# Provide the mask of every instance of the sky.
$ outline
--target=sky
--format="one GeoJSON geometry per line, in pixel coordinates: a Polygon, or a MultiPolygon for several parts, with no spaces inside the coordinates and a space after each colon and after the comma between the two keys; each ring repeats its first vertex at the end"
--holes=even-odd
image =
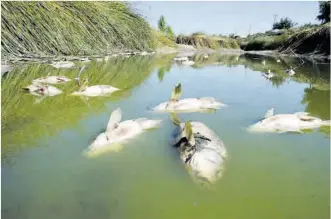
{"type": "Polygon", "coordinates": [[[200,31],[210,34],[222,34],[227,35],[233,33],[241,36],[245,36],[249,33],[264,32],[271,29],[274,20],[274,16],[277,15],[276,19],[278,20],[282,17],[289,17],[300,25],[307,23],[319,23],[316,19],[319,10],[317,1],[272,1],[261,1],[241,2],[221,1],[217,2],[191,1],[145,1],[143,2],[132,2],[134,7],[139,14],[143,15],[152,26],[157,27],[157,22],[161,15],[165,16],[166,21],[172,28],[175,34],[189,34],[200,31]]]}

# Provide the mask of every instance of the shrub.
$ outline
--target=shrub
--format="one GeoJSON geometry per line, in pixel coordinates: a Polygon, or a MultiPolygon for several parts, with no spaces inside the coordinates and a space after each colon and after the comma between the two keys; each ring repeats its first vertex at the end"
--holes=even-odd
{"type": "Polygon", "coordinates": [[[294,22],[289,18],[285,17],[286,18],[281,18],[279,22],[275,22],[273,25],[272,29],[289,29],[295,26],[297,24],[294,22]]]}

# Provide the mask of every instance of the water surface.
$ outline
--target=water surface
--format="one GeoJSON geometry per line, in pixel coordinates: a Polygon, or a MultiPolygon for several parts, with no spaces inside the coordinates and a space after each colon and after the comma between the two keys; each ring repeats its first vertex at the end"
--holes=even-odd
{"type": "Polygon", "coordinates": [[[88,77],[90,85],[107,84],[123,89],[108,97],[83,98],[68,95],[79,88],[75,82],[56,86],[64,91],[63,95],[41,99],[23,92],[19,88],[29,85],[33,79],[48,75],[65,75],[71,78],[76,76],[78,69],[57,69],[45,64],[21,64],[2,78],[2,215],[5,219],[97,218],[143,218],[226,218],[313,219],[329,219],[329,182],[330,164],[329,129],[324,128],[301,134],[252,134],[245,131],[246,127],[260,120],[270,107],[275,107],[275,113],[290,113],[305,111],[323,119],[330,119],[330,64],[308,60],[296,69],[297,74],[289,78],[284,72],[287,67],[300,65],[301,59],[282,59],[282,63],[277,63],[275,58],[249,55],[244,56],[214,55],[205,60],[202,55],[192,57],[197,63],[192,66],[183,66],[172,62],[173,55],[161,57],[136,57],[112,59],[108,61],[85,63],[86,68],[81,77],[88,77]],[[181,120],[193,120],[203,122],[217,133],[224,143],[229,155],[223,175],[212,188],[204,188],[194,183],[185,169],[175,149],[169,146],[168,139],[174,127],[168,114],[156,114],[147,109],[169,99],[171,90],[180,80],[182,84],[182,98],[212,96],[230,106],[211,113],[192,113],[179,115],[181,120]],[[165,120],[160,128],[145,133],[126,144],[120,152],[104,154],[94,158],[86,158],[82,153],[99,133],[104,131],[111,111],[118,107],[122,108],[123,120],[144,117],[165,120]],[[275,78],[268,80],[260,74],[269,70],[277,74],[275,78]],[[260,62],[266,59],[266,66],[260,62]]]}

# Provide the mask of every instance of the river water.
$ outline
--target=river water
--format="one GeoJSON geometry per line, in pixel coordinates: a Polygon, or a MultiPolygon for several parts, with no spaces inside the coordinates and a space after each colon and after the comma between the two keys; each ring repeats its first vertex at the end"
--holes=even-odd
{"type": "Polygon", "coordinates": [[[76,63],[76,66],[87,65],[81,76],[89,78],[89,85],[107,84],[123,89],[108,97],[84,98],[68,95],[79,88],[75,81],[55,86],[63,90],[63,94],[53,97],[39,98],[24,92],[20,89],[30,84],[33,79],[48,75],[64,75],[70,78],[76,77],[78,69],[56,69],[46,64],[19,64],[13,71],[2,78],[2,218],[8,219],[95,218],[123,219],[200,218],[253,219],[260,218],[277,219],[310,218],[329,219],[330,141],[329,128],[307,131],[303,134],[249,134],[245,128],[261,119],[270,107],[274,107],[276,113],[308,112],[312,115],[326,120],[330,119],[330,64],[318,61],[304,60],[284,58],[278,63],[275,58],[252,55],[225,55],[215,54],[206,58],[197,55],[191,58],[197,62],[192,66],[184,66],[172,61],[175,55],[159,56],[138,56],[127,58],[114,58],[107,61],[84,63],[76,63]],[[183,165],[176,150],[169,145],[168,140],[174,127],[168,114],[153,113],[148,109],[168,100],[172,89],[178,82],[182,82],[182,98],[211,96],[229,106],[211,113],[191,113],[179,115],[181,120],[201,121],[213,130],[225,144],[228,154],[222,177],[212,187],[202,187],[194,182],[183,165]],[[125,144],[121,150],[102,154],[92,158],[84,156],[83,152],[98,134],[104,131],[111,112],[118,107],[123,111],[122,120],[144,117],[164,120],[160,128],[146,132],[125,144]],[[283,72],[290,66],[299,66],[291,77],[283,72]],[[261,75],[269,69],[277,76],[269,80],[261,75]]]}

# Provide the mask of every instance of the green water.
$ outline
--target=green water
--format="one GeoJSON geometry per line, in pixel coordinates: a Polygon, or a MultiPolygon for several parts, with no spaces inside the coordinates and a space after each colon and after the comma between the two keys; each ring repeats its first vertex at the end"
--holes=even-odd
{"type": "Polygon", "coordinates": [[[193,57],[197,64],[190,67],[171,64],[173,56],[159,57],[137,57],[113,59],[106,62],[89,62],[82,76],[88,76],[90,85],[109,84],[124,90],[109,97],[83,98],[67,95],[78,88],[75,82],[56,86],[65,91],[62,95],[46,98],[37,103],[35,97],[21,91],[21,87],[29,85],[32,79],[47,75],[65,75],[71,78],[76,77],[77,69],[55,69],[48,65],[34,64],[17,66],[13,72],[2,78],[2,218],[9,219],[107,218],[114,219],[197,218],[254,219],[258,218],[279,219],[325,219],[329,218],[330,140],[329,129],[314,130],[303,134],[252,134],[245,131],[246,127],[262,118],[269,107],[275,107],[275,113],[289,113],[305,111],[323,119],[330,119],[330,64],[306,60],[305,64],[296,69],[297,74],[289,78],[283,71],[289,66],[296,66],[302,61],[295,59],[284,59],[280,64],[273,58],[265,57],[266,65],[261,64],[261,56],[236,56],[214,55],[205,60],[200,56],[193,57]],[[181,80],[184,98],[211,96],[230,106],[211,113],[198,113],[180,114],[180,119],[201,121],[214,130],[224,143],[229,155],[223,175],[212,188],[202,188],[194,182],[185,169],[176,150],[168,145],[168,139],[174,127],[166,114],[156,114],[147,109],[167,100],[172,89],[181,80]],[[121,151],[109,153],[93,158],[84,157],[82,153],[99,133],[105,129],[110,112],[117,107],[121,107],[124,120],[142,117],[165,119],[160,129],[148,131],[126,144],[121,151]],[[266,80],[260,73],[269,69],[278,75],[270,81],[266,80]]]}

